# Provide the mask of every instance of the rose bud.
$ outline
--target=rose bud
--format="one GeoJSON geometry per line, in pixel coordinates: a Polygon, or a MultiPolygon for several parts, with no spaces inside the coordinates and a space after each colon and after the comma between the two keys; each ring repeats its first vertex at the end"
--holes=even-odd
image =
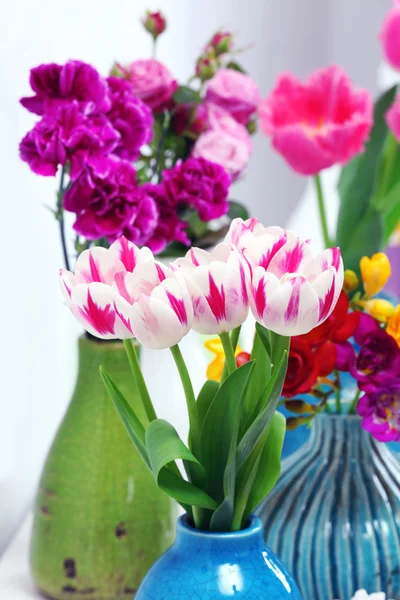
{"type": "Polygon", "coordinates": [[[233,41],[233,35],[229,32],[217,32],[212,38],[208,46],[214,49],[216,55],[218,56],[225,53],[232,51],[233,41]]]}
{"type": "Polygon", "coordinates": [[[160,11],[154,12],[147,11],[145,17],[142,22],[145,28],[153,37],[155,39],[165,31],[166,27],[166,20],[160,11]]]}
{"type": "Polygon", "coordinates": [[[216,73],[218,69],[218,62],[213,58],[205,56],[201,56],[198,61],[196,65],[196,74],[202,82],[212,79],[216,73]]]}

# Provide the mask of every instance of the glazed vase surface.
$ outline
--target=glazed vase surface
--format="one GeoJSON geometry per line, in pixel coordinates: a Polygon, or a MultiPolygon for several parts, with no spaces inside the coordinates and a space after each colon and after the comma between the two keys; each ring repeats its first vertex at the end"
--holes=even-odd
{"type": "Polygon", "coordinates": [[[123,344],[119,342],[99,342],[82,336],[79,341],[79,368],[77,381],[73,397],[51,447],[42,474],[37,494],[31,545],[31,569],[36,586],[47,597],[59,600],[99,600],[132,599],[148,569],[173,542],[176,513],[175,504],[159,490],[129,438],[100,378],[98,366],[103,365],[115,380],[128,400],[138,408],[139,402],[123,344]]]}

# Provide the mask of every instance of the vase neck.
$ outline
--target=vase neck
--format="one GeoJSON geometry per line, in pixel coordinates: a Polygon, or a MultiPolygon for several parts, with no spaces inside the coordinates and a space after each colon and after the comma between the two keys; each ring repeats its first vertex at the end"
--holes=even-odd
{"type": "Polygon", "coordinates": [[[235,545],[235,551],[240,551],[248,548],[249,544],[259,547],[264,545],[262,524],[260,518],[251,515],[249,525],[246,529],[236,532],[229,532],[225,533],[204,531],[198,530],[188,525],[186,521],[186,515],[178,519],[176,541],[178,545],[187,547],[194,546],[197,548],[200,546],[209,548],[216,547],[222,550],[225,548],[232,548],[233,541],[235,545]]]}

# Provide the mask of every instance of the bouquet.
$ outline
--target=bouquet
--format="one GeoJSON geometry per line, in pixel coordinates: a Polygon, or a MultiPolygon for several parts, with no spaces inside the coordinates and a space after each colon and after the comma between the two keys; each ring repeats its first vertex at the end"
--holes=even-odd
{"type": "MultiPolygon", "coordinates": [[[[167,66],[154,57],[135,60],[128,65],[114,64],[109,76],[103,77],[92,65],[73,59],[62,65],[53,63],[43,64],[31,70],[30,81],[33,95],[21,99],[21,105],[40,118],[20,143],[20,156],[36,175],[59,178],[56,206],[51,210],[59,223],[65,266],[70,267],[70,237],[65,224],[66,212],[73,214],[74,248],[76,256],[92,246],[107,247],[122,236],[139,246],[147,245],[154,253],[182,254],[193,242],[202,247],[210,246],[224,236],[233,217],[247,217],[244,206],[229,200],[230,186],[243,173],[252,152],[251,134],[255,131],[259,96],[257,86],[234,59],[236,52],[232,34],[218,30],[207,43],[196,64],[193,74],[186,84],[179,84],[167,66]]],[[[159,13],[147,13],[143,24],[153,37],[155,51],[157,39],[166,29],[166,19],[159,13]]]]}
{"type": "MultiPolygon", "coordinates": [[[[123,339],[147,418],[142,420],[107,372],[101,368],[101,376],[130,437],[159,487],[182,505],[191,523],[200,529],[225,532],[239,530],[246,526],[249,516],[273,487],[279,477],[281,452],[285,431],[285,418],[276,410],[281,394],[287,368],[290,336],[304,334],[324,324],[333,312],[343,286],[343,266],[339,248],[328,249],[315,257],[308,243],[279,227],[265,227],[256,219],[234,219],[225,240],[210,252],[200,248],[191,248],[185,257],[177,259],[167,267],[156,260],[148,246],[141,249],[122,236],[108,249],[97,247],[86,250],[78,258],[75,274],[61,269],[60,282],[64,297],[73,314],[91,334],[104,339],[123,339]],[[172,424],[157,417],[132,342],[134,337],[147,348],[171,350],[181,378],[186,400],[190,426],[188,444],[181,440],[172,424]],[[224,363],[221,381],[207,380],[196,399],[179,343],[191,329],[202,334],[218,334],[224,351],[224,363]],[[251,360],[238,366],[235,356],[241,326],[248,316],[249,307],[257,322],[251,360]],[[183,461],[185,473],[181,473],[177,461],[183,461]]],[[[164,400],[168,402],[168,389],[164,400]]]]}

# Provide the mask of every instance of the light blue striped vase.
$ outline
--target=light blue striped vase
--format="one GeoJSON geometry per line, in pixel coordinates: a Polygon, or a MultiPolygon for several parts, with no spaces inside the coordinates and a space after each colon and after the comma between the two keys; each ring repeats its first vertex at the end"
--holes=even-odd
{"type": "Polygon", "coordinates": [[[361,427],[361,419],[357,416],[337,416],[321,414],[313,422],[311,437],[304,446],[283,462],[282,473],[277,485],[258,510],[264,525],[266,543],[283,562],[298,584],[302,594],[307,600],[350,599],[357,589],[365,588],[369,593],[384,591],[388,598],[400,599],[400,464],[385,445],[377,441],[361,427]]]}

